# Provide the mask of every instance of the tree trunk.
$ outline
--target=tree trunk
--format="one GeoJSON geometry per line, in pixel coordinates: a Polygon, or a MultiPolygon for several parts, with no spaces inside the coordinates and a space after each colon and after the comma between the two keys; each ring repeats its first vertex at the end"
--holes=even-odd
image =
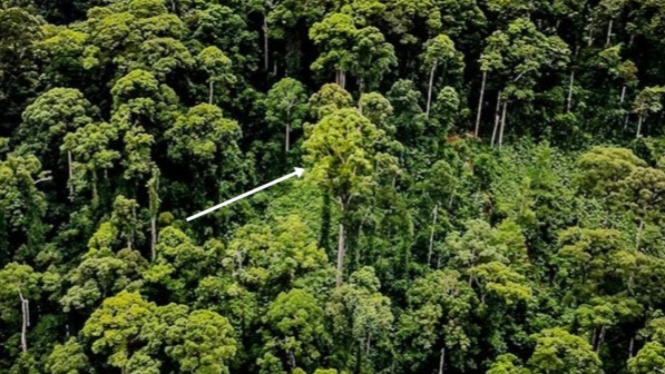
{"type": "Polygon", "coordinates": [[[491,146],[493,147],[494,146],[497,133],[498,126],[500,119],[500,114],[501,96],[501,92],[498,93],[498,94],[495,111],[495,118],[492,135],[491,142],[491,146]]]}
{"type": "Polygon", "coordinates": [[[285,137],[285,151],[288,152],[290,148],[290,123],[287,122],[286,124],[285,137]]]}
{"type": "Polygon", "coordinates": [[[296,368],[297,364],[295,357],[292,351],[290,350],[288,350],[288,362],[291,369],[292,370],[296,368]]]}
{"type": "Polygon", "coordinates": [[[365,86],[365,82],[363,78],[359,78],[358,82],[359,84],[359,92],[361,96],[364,92],[365,86]]]}
{"type": "Polygon", "coordinates": [[[96,171],[92,171],[92,188],[93,200],[92,202],[94,207],[98,207],[97,206],[99,202],[99,199],[97,187],[97,175],[96,171]]]}
{"type": "Polygon", "coordinates": [[[264,70],[268,72],[269,66],[269,49],[268,28],[267,17],[265,12],[264,10],[263,17],[263,21],[264,43],[264,70]]]}
{"type": "Polygon", "coordinates": [[[641,130],[644,119],[644,116],[642,115],[640,115],[638,120],[638,124],[637,128],[636,137],[637,138],[641,137],[641,130]]]}
{"type": "Polygon", "coordinates": [[[478,138],[479,132],[479,127],[482,111],[485,89],[486,83],[487,73],[488,72],[484,71],[482,77],[481,87],[479,100],[477,109],[477,113],[474,131],[474,136],[478,138]]]}
{"type": "Polygon", "coordinates": [[[604,341],[606,332],[606,326],[602,326],[599,334],[595,351],[598,352],[599,352],[602,345],[604,341]]]}
{"type": "Polygon", "coordinates": [[[507,100],[504,100],[503,105],[501,120],[500,133],[499,131],[498,147],[501,148],[502,144],[506,121],[507,104],[507,100]]]}
{"type": "Polygon", "coordinates": [[[430,237],[429,240],[429,247],[427,261],[428,266],[430,265],[432,252],[433,252],[433,243],[436,223],[437,221],[439,204],[437,203],[434,208],[433,211],[433,218],[430,237]]]}
{"type": "Polygon", "coordinates": [[[213,103],[214,87],[214,83],[212,79],[209,82],[209,104],[212,105],[213,103]]]}
{"type": "Polygon", "coordinates": [[[441,349],[440,359],[439,366],[439,374],[443,374],[444,373],[445,357],[445,347],[441,349]]]}
{"type": "Polygon", "coordinates": [[[620,101],[620,105],[622,105],[625,99],[626,90],[626,86],[624,85],[622,88],[621,92],[620,101]]]}
{"type": "Polygon", "coordinates": [[[575,72],[571,70],[570,78],[569,87],[568,91],[566,109],[566,113],[570,112],[571,108],[573,91],[575,76],[575,72]]]}
{"type": "Polygon", "coordinates": [[[371,332],[369,332],[367,337],[366,352],[366,356],[368,356],[371,348],[371,332]]]}
{"type": "Polygon", "coordinates": [[[27,338],[27,329],[29,326],[29,301],[23,297],[21,290],[19,288],[19,296],[21,301],[22,317],[21,343],[21,348],[23,353],[26,353],[28,349],[27,338]]]}
{"type": "Polygon", "coordinates": [[[636,251],[639,251],[640,244],[642,231],[644,227],[644,221],[642,220],[640,220],[640,225],[639,223],[638,229],[636,235],[636,251]]]}
{"type": "Polygon", "coordinates": [[[339,231],[337,261],[337,272],[336,287],[338,290],[342,283],[343,267],[344,258],[345,252],[345,238],[344,227],[343,223],[339,223],[339,231]]]}
{"type": "Polygon", "coordinates": [[[154,261],[156,257],[156,253],[157,233],[157,220],[156,213],[152,215],[151,220],[151,245],[152,261],[154,261]]]}
{"type": "Polygon", "coordinates": [[[606,39],[606,43],[605,46],[607,47],[610,45],[612,32],[613,24],[613,20],[610,20],[609,22],[606,39]]]}
{"type": "Polygon", "coordinates": [[[69,182],[69,194],[70,200],[73,200],[74,196],[74,186],[70,183],[72,183],[73,174],[72,165],[73,161],[72,159],[72,155],[71,151],[68,151],[68,169],[69,179],[68,184],[69,182]]]}
{"type": "Polygon", "coordinates": [[[427,101],[426,108],[426,115],[429,117],[430,110],[431,104],[432,91],[433,87],[433,83],[435,72],[437,66],[437,62],[434,62],[434,63],[430,72],[427,101]]]}
{"type": "Polygon", "coordinates": [[[629,359],[632,358],[633,358],[634,339],[634,337],[631,337],[630,339],[629,346],[629,359]]]}

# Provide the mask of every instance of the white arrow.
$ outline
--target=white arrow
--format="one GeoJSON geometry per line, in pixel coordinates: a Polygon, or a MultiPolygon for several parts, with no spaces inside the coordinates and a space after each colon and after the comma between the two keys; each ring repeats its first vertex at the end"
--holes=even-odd
{"type": "Polygon", "coordinates": [[[284,181],[291,178],[295,176],[301,177],[304,172],[304,168],[298,168],[296,167],[294,172],[277,179],[240,195],[226,201],[222,203],[207,209],[194,215],[187,218],[186,221],[191,221],[202,216],[212,212],[218,209],[256,193],[262,190],[284,181]]]}

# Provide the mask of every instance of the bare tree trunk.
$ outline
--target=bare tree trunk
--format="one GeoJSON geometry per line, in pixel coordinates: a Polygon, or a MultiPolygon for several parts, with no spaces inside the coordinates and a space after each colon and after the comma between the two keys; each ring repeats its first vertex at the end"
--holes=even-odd
{"type": "Polygon", "coordinates": [[[612,32],[613,24],[613,20],[610,20],[609,22],[606,39],[606,43],[605,46],[607,47],[610,45],[612,32]]]}
{"type": "Polygon", "coordinates": [[[620,101],[620,105],[622,105],[625,99],[626,90],[626,86],[624,85],[622,88],[621,92],[620,101]]]}
{"type": "Polygon", "coordinates": [[[439,366],[439,374],[443,374],[444,373],[445,357],[445,347],[441,349],[440,359],[439,366]]]}
{"type": "Polygon", "coordinates": [[[288,354],[289,358],[288,359],[289,365],[292,370],[296,368],[297,364],[295,357],[292,351],[290,350],[288,350],[288,354]]]}
{"type": "Polygon", "coordinates": [[[156,253],[157,233],[157,220],[156,213],[152,215],[151,220],[151,247],[152,261],[154,261],[156,257],[156,253]]]}
{"type": "Polygon", "coordinates": [[[568,91],[566,109],[566,113],[570,112],[571,108],[573,91],[575,76],[575,72],[571,70],[569,87],[568,91]]]}
{"type": "Polygon", "coordinates": [[[606,326],[602,326],[600,330],[599,336],[597,341],[596,350],[594,351],[599,352],[602,345],[604,341],[606,332],[606,326]]]}
{"type": "Polygon", "coordinates": [[[634,339],[634,337],[632,337],[630,338],[629,347],[629,359],[633,357],[634,339]]]}
{"type": "Polygon", "coordinates": [[[493,147],[494,146],[497,133],[497,131],[500,119],[500,114],[501,96],[501,92],[498,93],[498,94],[495,111],[495,119],[494,124],[491,141],[491,146],[493,147]]]}
{"type": "Polygon", "coordinates": [[[73,161],[72,159],[72,155],[71,151],[68,151],[68,166],[69,182],[68,180],[69,186],[69,196],[71,201],[74,197],[74,187],[72,184],[73,173],[72,166],[73,161]]]}
{"type": "Polygon", "coordinates": [[[430,237],[429,240],[429,247],[427,260],[428,266],[430,265],[432,252],[433,252],[433,245],[435,230],[435,228],[438,216],[438,212],[439,204],[437,203],[434,208],[433,211],[433,218],[430,237]]]}
{"type": "Polygon", "coordinates": [[[339,223],[339,231],[337,261],[337,272],[336,287],[337,289],[341,286],[342,282],[343,266],[345,251],[345,238],[344,227],[343,223],[339,223]]]}
{"type": "Polygon", "coordinates": [[[19,288],[19,296],[21,301],[22,317],[21,343],[22,352],[26,353],[28,349],[27,338],[27,329],[30,325],[29,318],[29,301],[23,297],[21,290],[19,288]]]}
{"type": "Polygon", "coordinates": [[[287,122],[286,124],[285,143],[285,151],[288,152],[290,148],[290,123],[287,122]]]}
{"type": "Polygon", "coordinates": [[[97,186],[97,174],[93,170],[92,175],[92,188],[93,202],[93,206],[96,207],[99,201],[98,191],[97,186]]]}
{"type": "Polygon", "coordinates": [[[264,10],[263,17],[263,21],[264,43],[264,70],[268,72],[269,66],[269,48],[268,29],[267,16],[264,10]]]}
{"type": "Polygon", "coordinates": [[[213,103],[214,87],[214,83],[212,79],[209,82],[209,104],[212,105],[213,103]]]}
{"type": "Polygon", "coordinates": [[[434,62],[434,63],[430,72],[430,77],[429,81],[428,92],[426,108],[426,115],[429,116],[431,104],[432,91],[433,87],[433,83],[435,72],[437,66],[437,62],[434,62]]]}
{"type": "Polygon", "coordinates": [[[477,109],[477,113],[474,131],[474,136],[478,138],[479,132],[479,127],[482,111],[486,82],[487,75],[487,71],[484,71],[483,73],[481,85],[480,95],[477,109]]]}
{"type": "Polygon", "coordinates": [[[367,337],[366,352],[366,356],[368,356],[371,348],[371,332],[369,332],[367,337]]]}
{"type": "Polygon", "coordinates": [[[501,120],[500,133],[499,131],[498,147],[501,148],[503,140],[504,130],[505,130],[506,118],[507,107],[508,101],[504,99],[503,106],[501,120]]]}
{"type": "Polygon", "coordinates": [[[636,234],[636,251],[639,251],[640,244],[642,231],[644,227],[644,221],[642,220],[640,220],[640,224],[639,224],[637,233],[636,234]]]}
{"type": "Polygon", "coordinates": [[[359,84],[359,92],[361,96],[364,92],[365,86],[365,80],[363,78],[359,78],[358,82],[359,84]]]}
{"type": "Polygon", "coordinates": [[[637,138],[641,137],[641,130],[644,119],[644,116],[642,115],[640,115],[638,119],[638,124],[637,128],[636,137],[637,138]]]}

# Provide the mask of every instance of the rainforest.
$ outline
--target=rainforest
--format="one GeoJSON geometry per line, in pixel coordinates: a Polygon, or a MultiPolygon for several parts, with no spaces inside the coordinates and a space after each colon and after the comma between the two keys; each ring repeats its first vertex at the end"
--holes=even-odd
{"type": "Polygon", "coordinates": [[[0,0],[0,374],[660,374],[665,368],[665,0],[0,0]],[[191,216],[281,178],[280,182],[192,220],[191,216]]]}

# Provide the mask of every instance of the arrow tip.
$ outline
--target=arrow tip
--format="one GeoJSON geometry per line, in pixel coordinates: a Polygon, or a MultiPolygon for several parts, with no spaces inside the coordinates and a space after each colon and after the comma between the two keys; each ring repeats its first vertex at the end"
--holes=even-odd
{"type": "Polygon", "coordinates": [[[294,168],[297,176],[300,177],[301,177],[304,172],[304,169],[302,168],[296,168],[298,167],[294,168]]]}

